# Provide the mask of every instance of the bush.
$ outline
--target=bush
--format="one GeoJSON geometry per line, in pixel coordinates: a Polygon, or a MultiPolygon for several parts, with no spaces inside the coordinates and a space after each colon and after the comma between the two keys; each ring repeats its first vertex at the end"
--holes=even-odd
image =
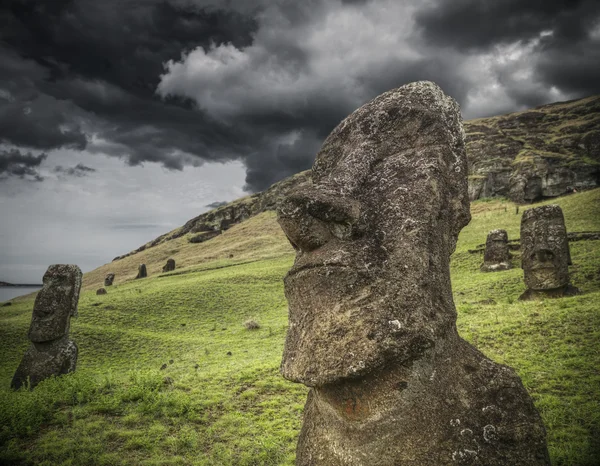
{"type": "Polygon", "coordinates": [[[256,330],[260,328],[260,324],[254,320],[252,319],[250,319],[244,322],[244,326],[249,330],[256,330]]]}

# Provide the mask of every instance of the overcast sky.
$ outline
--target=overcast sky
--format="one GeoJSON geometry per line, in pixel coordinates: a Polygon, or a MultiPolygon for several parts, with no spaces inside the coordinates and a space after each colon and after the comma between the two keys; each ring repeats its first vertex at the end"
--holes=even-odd
{"type": "Polygon", "coordinates": [[[207,209],[209,203],[232,200],[311,166],[321,141],[345,115],[382,92],[415,80],[433,80],[459,101],[465,118],[495,115],[542,104],[600,93],[600,3],[596,0],[300,0],[3,0],[0,9],[0,281],[38,282],[50,263],[76,263],[86,272],[176,227],[207,209]]]}

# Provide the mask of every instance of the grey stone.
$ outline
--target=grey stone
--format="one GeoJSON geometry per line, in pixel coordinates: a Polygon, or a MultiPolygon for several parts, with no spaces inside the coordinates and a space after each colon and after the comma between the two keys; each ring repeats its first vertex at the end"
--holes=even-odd
{"type": "Polygon", "coordinates": [[[167,260],[167,262],[164,267],[163,265],[162,271],[165,272],[174,271],[176,267],[175,260],[171,258],[167,260]]]}
{"type": "Polygon", "coordinates": [[[60,265],[50,265],[43,278],[43,288],[39,291],[35,301],[28,337],[32,343],[26,352],[11,382],[11,388],[17,389],[27,384],[29,379],[30,388],[34,388],[37,384],[48,377],[61,375],[75,370],[77,358],[77,345],[69,339],[70,318],[77,315],[77,310],[82,278],[82,271],[75,265],[60,265]]]}
{"type": "Polygon", "coordinates": [[[107,294],[107,290],[104,288],[100,288],[96,291],[96,295],[105,295],[107,294]]]}
{"type": "Polygon", "coordinates": [[[520,297],[521,300],[538,299],[549,297],[560,297],[578,294],[579,290],[570,284],[568,267],[571,263],[570,253],[567,233],[562,210],[558,205],[547,205],[529,209],[524,212],[521,221],[521,257],[524,279],[527,289],[520,297]]]}
{"type": "Polygon", "coordinates": [[[489,232],[486,240],[484,256],[484,262],[479,269],[484,272],[489,272],[507,270],[511,268],[510,262],[511,258],[508,242],[508,236],[506,231],[501,229],[496,229],[489,232]]]}
{"type": "Polygon", "coordinates": [[[458,105],[431,82],[418,82],[384,93],[343,120],[326,139],[313,165],[313,185],[292,192],[278,208],[278,221],[297,252],[295,263],[283,281],[289,306],[289,325],[281,367],[283,377],[310,387],[295,459],[297,465],[442,465],[446,464],[525,465],[549,465],[543,422],[515,371],[490,360],[458,336],[449,272],[450,255],[455,249],[458,233],[470,221],[464,136],[458,105]]]}
{"type": "Polygon", "coordinates": [[[136,277],[136,279],[145,278],[147,277],[147,269],[145,264],[141,264],[138,269],[138,273],[136,277]]]}
{"type": "Polygon", "coordinates": [[[114,281],[115,275],[114,273],[108,273],[105,278],[104,283],[105,286],[112,286],[114,281]]]}

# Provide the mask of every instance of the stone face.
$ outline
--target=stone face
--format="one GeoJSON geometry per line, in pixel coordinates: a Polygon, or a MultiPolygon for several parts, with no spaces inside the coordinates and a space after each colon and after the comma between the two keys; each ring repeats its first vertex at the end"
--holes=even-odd
{"type": "Polygon", "coordinates": [[[76,316],[82,277],[82,271],[76,265],[51,265],[43,277],[43,287],[39,292],[35,300],[31,323],[28,336],[32,343],[23,358],[12,380],[11,387],[17,389],[26,384],[29,378],[32,388],[47,377],[67,373],[75,369],[77,356],[77,345],[68,338],[71,317],[76,316]]]}
{"type": "Polygon", "coordinates": [[[480,271],[487,272],[507,270],[511,268],[510,260],[511,260],[508,243],[508,236],[506,231],[501,229],[496,229],[489,232],[486,241],[484,256],[484,263],[480,266],[480,271]]]}
{"type": "Polygon", "coordinates": [[[458,105],[431,82],[418,82],[384,93],[346,118],[326,139],[313,165],[313,184],[292,192],[278,208],[279,223],[297,252],[295,263],[283,281],[289,306],[289,327],[280,371],[285,378],[311,387],[305,408],[304,421],[297,448],[297,465],[428,465],[435,464],[538,465],[549,464],[543,424],[514,370],[490,361],[458,336],[448,266],[460,230],[470,221],[464,140],[458,105]]]}
{"type": "Polygon", "coordinates": [[[570,284],[568,268],[571,262],[567,233],[562,210],[558,205],[547,205],[529,209],[524,212],[521,221],[521,256],[524,279],[527,290],[519,299],[532,299],[540,297],[556,297],[577,294],[578,290],[570,284]]]}
{"type": "Polygon", "coordinates": [[[114,281],[115,275],[114,273],[108,273],[105,278],[104,283],[105,286],[112,286],[114,281]]]}
{"type": "Polygon", "coordinates": [[[167,272],[175,270],[176,267],[175,260],[171,258],[167,260],[167,262],[164,267],[163,265],[162,271],[164,272],[167,272]]]}
{"type": "Polygon", "coordinates": [[[138,273],[136,277],[136,279],[142,278],[146,278],[147,276],[147,269],[145,264],[141,264],[138,269],[138,273]]]}

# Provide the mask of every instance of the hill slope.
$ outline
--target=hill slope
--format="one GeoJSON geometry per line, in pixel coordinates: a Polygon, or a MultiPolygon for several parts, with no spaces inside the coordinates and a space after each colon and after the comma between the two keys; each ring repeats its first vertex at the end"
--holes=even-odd
{"type": "MultiPolygon", "coordinates": [[[[287,308],[281,279],[292,264],[294,253],[279,230],[273,212],[266,212],[238,225],[214,240],[222,253],[204,251],[203,256],[173,273],[114,285],[104,297],[87,290],[82,293],[78,318],[72,320],[71,336],[81,348],[77,373],[41,384],[32,392],[9,392],[9,382],[28,343],[26,336],[33,304],[32,297],[13,300],[13,305],[0,310],[0,464],[84,465],[292,465],[306,391],[305,387],[284,381],[278,373],[287,321],[287,308]],[[248,331],[243,323],[252,318],[261,328],[248,331]]],[[[494,360],[514,366],[531,393],[547,427],[553,465],[595,465],[600,454],[599,444],[600,354],[597,347],[600,336],[600,240],[571,243],[573,283],[585,293],[580,296],[540,302],[520,302],[515,300],[524,289],[517,256],[512,271],[480,274],[481,255],[467,252],[483,242],[490,228],[506,228],[511,239],[518,236],[520,217],[513,203],[499,200],[472,204],[473,221],[462,231],[450,266],[460,334],[494,360]]],[[[600,231],[600,188],[554,200],[564,209],[568,231],[600,231]]]]}

